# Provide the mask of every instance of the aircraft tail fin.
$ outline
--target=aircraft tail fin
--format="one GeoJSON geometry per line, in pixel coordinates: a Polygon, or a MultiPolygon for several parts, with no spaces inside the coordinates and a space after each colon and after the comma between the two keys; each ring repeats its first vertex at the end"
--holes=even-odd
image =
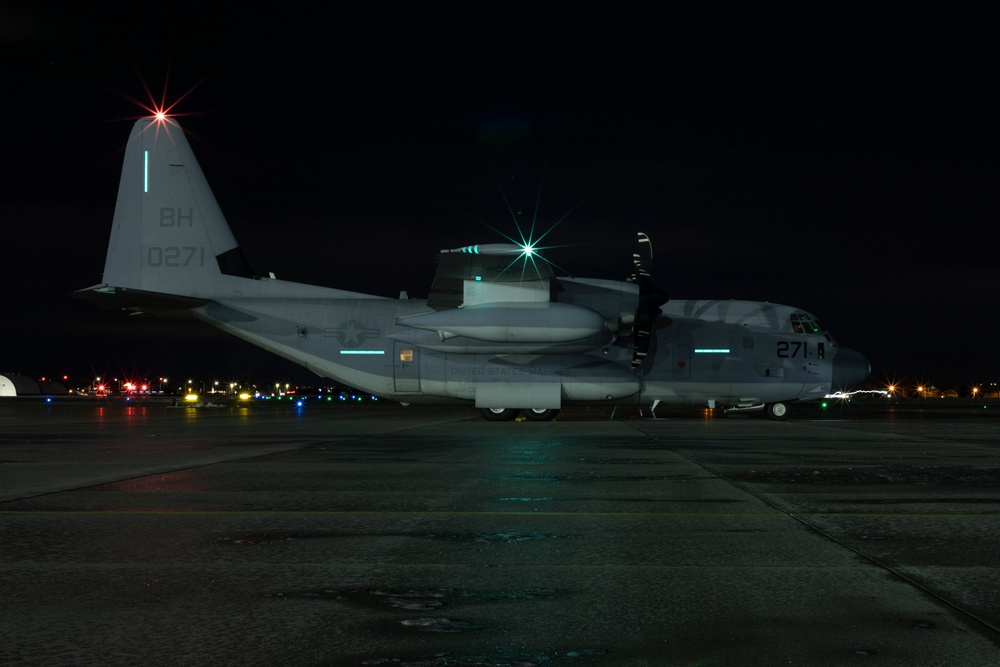
{"type": "Polygon", "coordinates": [[[196,297],[213,297],[221,288],[221,276],[255,277],[226,221],[179,124],[172,118],[141,118],[133,127],[126,150],[103,278],[107,288],[196,297]]]}

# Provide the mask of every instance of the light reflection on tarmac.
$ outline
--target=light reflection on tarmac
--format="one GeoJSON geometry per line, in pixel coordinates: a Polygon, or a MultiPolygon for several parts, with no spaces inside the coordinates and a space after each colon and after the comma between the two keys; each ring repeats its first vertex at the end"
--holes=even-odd
{"type": "Polygon", "coordinates": [[[388,406],[170,409],[162,405],[13,400],[0,403],[0,665],[473,665],[477,666],[696,665],[1000,665],[1000,420],[967,415],[831,415],[783,422],[688,415],[651,420],[630,413],[610,421],[606,412],[565,411],[556,422],[486,423],[471,410],[388,406]]]}

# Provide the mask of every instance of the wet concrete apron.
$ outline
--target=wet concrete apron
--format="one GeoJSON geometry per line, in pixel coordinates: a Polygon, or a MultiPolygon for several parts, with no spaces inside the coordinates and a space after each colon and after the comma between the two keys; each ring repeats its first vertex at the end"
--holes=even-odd
{"type": "Polygon", "coordinates": [[[484,423],[472,411],[392,408],[171,410],[163,407],[79,406],[48,408],[0,405],[0,610],[0,664],[478,665],[939,664],[991,665],[1000,662],[1000,578],[995,567],[1000,538],[1000,423],[996,420],[881,420],[772,422],[744,419],[602,420],[587,412],[568,412],[552,423],[484,423]]]}

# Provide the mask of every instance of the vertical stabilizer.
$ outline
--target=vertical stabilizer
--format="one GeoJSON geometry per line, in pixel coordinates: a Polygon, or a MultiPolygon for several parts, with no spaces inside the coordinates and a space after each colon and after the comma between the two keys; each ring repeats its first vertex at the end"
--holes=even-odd
{"type": "Polygon", "coordinates": [[[223,215],[179,124],[171,118],[144,118],[135,123],[126,149],[110,241],[104,271],[104,281],[109,287],[133,289],[177,295],[211,297],[218,288],[221,275],[254,277],[223,215]]]}

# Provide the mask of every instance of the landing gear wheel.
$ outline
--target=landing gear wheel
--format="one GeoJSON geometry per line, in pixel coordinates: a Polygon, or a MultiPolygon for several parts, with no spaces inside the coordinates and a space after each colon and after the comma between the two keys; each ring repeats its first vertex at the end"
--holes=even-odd
{"type": "Polygon", "coordinates": [[[767,417],[772,420],[783,421],[787,419],[789,415],[789,409],[788,404],[781,402],[772,403],[766,404],[764,408],[764,412],[767,417]]]}
{"type": "Polygon", "coordinates": [[[526,409],[522,411],[525,418],[532,421],[549,421],[555,418],[560,411],[556,409],[526,409]]]}
{"type": "Polygon", "coordinates": [[[480,410],[480,412],[483,418],[488,421],[508,421],[514,419],[517,415],[519,411],[511,408],[484,408],[480,410]]]}

